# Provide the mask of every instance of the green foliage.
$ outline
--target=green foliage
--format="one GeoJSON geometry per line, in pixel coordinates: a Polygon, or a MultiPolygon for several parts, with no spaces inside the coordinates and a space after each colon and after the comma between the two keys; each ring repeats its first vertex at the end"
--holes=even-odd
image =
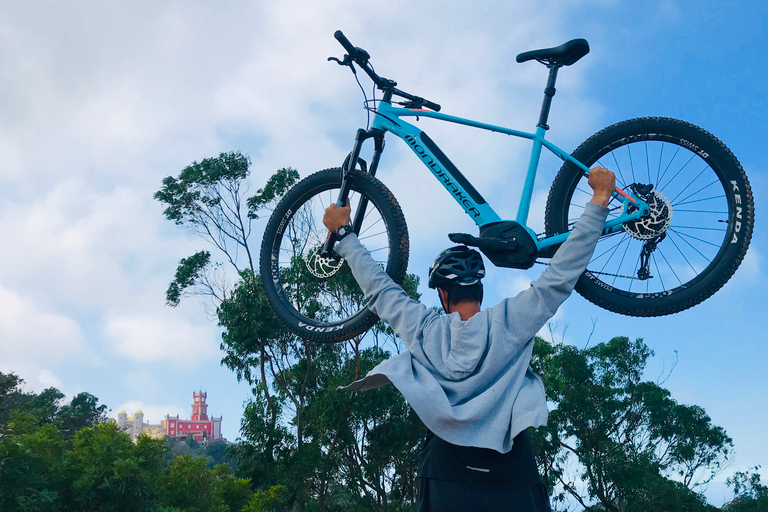
{"type": "Polygon", "coordinates": [[[207,224],[220,222],[225,218],[217,207],[221,206],[239,190],[240,183],[249,175],[250,160],[239,152],[221,153],[218,157],[205,159],[194,163],[182,170],[178,178],[166,177],[163,181],[163,186],[153,197],[167,206],[163,214],[178,225],[191,224],[207,229],[207,224]]]}
{"type": "Polygon", "coordinates": [[[206,468],[206,460],[200,457],[181,456],[173,459],[164,480],[165,490],[161,503],[166,506],[173,506],[189,512],[226,511],[226,506],[221,498],[215,491],[216,474],[206,468]]]}
{"type": "Polygon", "coordinates": [[[735,495],[733,500],[722,508],[730,512],[763,512],[768,511],[768,486],[761,484],[761,475],[757,472],[759,469],[759,465],[746,472],[737,472],[726,481],[729,487],[732,487],[735,495]]]}
{"type": "MultiPolygon", "coordinates": [[[[215,246],[237,272],[243,271],[241,259],[245,257],[247,269],[255,273],[254,261],[249,243],[251,232],[251,221],[259,218],[260,209],[266,208],[285,193],[298,179],[298,172],[288,167],[277,171],[255,195],[246,200],[244,193],[248,187],[246,180],[250,174],[250,159],[238,152],[229,152],[191,164],[182,170],[178,177],[167,176],[163,181],[161,189],[154,194],[154,198],[163,204],[165,217],[178,225],[186,228],[215,246]]],[[[191,293],[211,297],[216,305],[225,300],[230,290],[226,281],[217,271],[220,263],[212,263],[209,251],[202,251],[181,260],[175,275],[166,292],[166,300],[169,306],[177,306],[184,296],[191,293]]]]}
{"type": "Polygon", "coordinates": [[[221,363],[234,371],[239,381],[244,380],[253,386],[265,377],[262,373],[262,361],[267,347],[286,347],[289,342],[295,339],[285,326],[273,312],[266,299],[259,275],[247,270],[240,273],[240,280],[228,298],[220,303],[218,310],[219,325],[225,328],[220,347],[225,355],[221,363]]]}
{"type": "Polygon", "coordinates": [[[55,425],[50,424],[40,427],[32,414],[24,411],[13,411],[8,426],[7,434],[0,438],[0,510],[9,512],[22,511],[55,511],[60,509],[61,495],[64,488],[62,480],[62,457],[65,450],[65,445],[55,425]]]}
{"type": "Polygon", "coordinates": [[[285,499],[286,491],[284,486],[277,485],[256,493],[252,495],[247,505],[242,510],[242,512],[278,512],[285,499]]]}
{"type": "Polygon", "coordinates": [[[259,219],[258,214],[259,210],[265,207],[280,197],[299,180],[299,175],[297,170],[290,168],[282,168],[270,177],[264,188],[258,190],[256,194],[247,200],[249,218],[254,219],[259,219]]]}
{"type": "Polygon", "coordinates": [[[162,479],[164,447],[162,441],[150,439],[142,435],[134,446],[130,438],[119,430],[115,424],[111,423],[80,430],[75,436],[72,450],[65,456],[65,471],[72,486],[73,496],[72,500],[81,511],[122,511],[135,507],[139,509],[147,509],[155,503],[160,492],[162,479]]]}
{"type": "Polygon", "coordinates": [[[179,304],[184,293],[196,284],[203,275],[205,268],[210,262],[210,251],[199,251],[199,252],[187,258],[182,258],[176,271],[174,280],[170,283],[166,293],[166,303],[171,306],[175,307],[179,304]]]}
{"type": "Polygon", "coordinates": [[[106,411],[107,405],[98,405],[98,398],[86,392],[82,392],[75,396],[69,404],[61,407],[57,414],[57,421],[63,436],[67,439],[73,438],[76,432],[84,428],[93,426],[107,421],[106,411]]]}
{"type": "Polygon", "coordinates": [[[558,484],[565,490],[553,498],[557,502],[564,501],[566,492],[586,506],[590,500],[595,500],[607,511],[648,509],[649,503],[677,503],[677,510],[706,510],[703,499],[690,489],[712,479],[727,459],[733,443],[721,427],[714,426],[702,408],[680,404],[671,398],[669,391],[655,383],[642,380],[642,375],[651,352],[642,340],[630,341],[625,336],[582,350],[566,345],[552,345],[536,338],[532,367],[543,377],[548,400],[557,406],[549,415],[548,424],[532,435],[542,475],[551,489],[558,484]],[[587,483],[588,496],[582,496],[578,489],[579,481],[587,483]],[[574,460],[581,469],[574,473],[574,460]],[[680,483],[672,482],[668,477],[675,477],[680,483]]]}
{"type": "Polygon", "coordinates": [[[180,440],[168,436],[162,439],[168,449],[165,455],[165,463],[168,465],[175,457],[184,456],[201,457],[206,460],[206,468],[213,469],[216,465],[229,464],[233,462],[226,456],[227,442],[222,440],[216,440],[205,443],[200,443],[190,438],[180,440]]]}
{"type": "Polygon", "coordinates": [[[140,436],[135,443],[112,422],[93,424],[104,419],[105,406],[99,406],[95,396],[81,392],[68,405],[58,406],[61,394],[52,387],[39,395],[21,392],[21,378],[0,373],[0,410],[7,411],[0,432],[0,509],[4,512],[122,512],[128,510],[160,512],[239,512],[247,505],[272,510],[280,501],[274,490],[254,501],[250,480],[234,478],[227,464],[215,464],[226,458],[226,442],[216,441],[196,446],[176,441],[167,442],[140,436]],[[176,446],[201,452],[205,457],[181,456],[166,461],[166,454],[176,446]]]}

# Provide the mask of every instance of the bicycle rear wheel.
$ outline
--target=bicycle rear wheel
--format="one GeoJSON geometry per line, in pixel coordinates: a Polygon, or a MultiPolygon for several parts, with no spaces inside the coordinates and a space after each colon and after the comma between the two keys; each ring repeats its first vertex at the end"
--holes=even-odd
{"type": "MultiPolygon", "coordinates": [[[[700,303],[721,288],[735,272],[747,251],[752,235],[754,216],[753,196],[747,177],[737,159],[723,143],[703,129],[679,120],[655,117],[634,119],[615,124],[597,133],[578,147],[572,156],[590,167],[599,165],[614,171],[619,188],[641,191],[651,206],[651,216],[624,225],[623,230],[601,238],[587,267],[576,286],[576,291],[592,302],[610,311],[633,316],[661,316],[681,311],[700,303]]],[[[592,195],[582,170],[567,162],[559,172],[550,190],[546,213],[546,233],[552,235],[571,230],[592,195]]],[[[609,205],[611,218],[619,215],[621,206],[616,199],[609,205]]]]}
{"type": "MultiPolygon", "coordinates": [[[[340,258],[324,258],[319,254],[329,232],[322,223],[324,210],[337,199],[342,177],[341,169],[335,168],[318,172],[304,179],[291,189],[278,204],[266,226],[261,249],[260,269],[267,299],[275,313],[297,334],[307,340],[323,342],[337,342],[349,339],[369,329],[379,320],[367,307],[367,303],[346,262],[340,258]]],[[[354,214],[359,203],[366,200],[367,206],[358,238],[374,258],[398,284],[402,284],[406,272],[408,256],[408,236],[404,216],[395,198],[382,183],[367,173],[353,172],[348,176],[351,186],[349,199],[354,214]]]]}

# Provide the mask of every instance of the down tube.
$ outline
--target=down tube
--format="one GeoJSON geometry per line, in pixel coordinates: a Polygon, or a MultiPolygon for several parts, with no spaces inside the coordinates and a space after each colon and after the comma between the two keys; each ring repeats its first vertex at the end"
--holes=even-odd
{"type": "Polygon", "coordinates": [[[500,217],[429,137],[421,130],[414,126],[399,120],[399,126],[388,126],[387,129],[404,140],[425,165],[477,225],[481,227],[487,224],[501,221],[500,217]]]}

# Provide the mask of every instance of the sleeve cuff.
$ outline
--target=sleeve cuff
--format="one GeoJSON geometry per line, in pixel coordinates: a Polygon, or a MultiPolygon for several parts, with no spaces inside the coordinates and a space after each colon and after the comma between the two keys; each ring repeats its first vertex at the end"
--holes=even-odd
{"type": "Polygon", "coordinates": [[[357,244],[359,246],[359,240],[354,232],[348,235],[342,240],[336,244],[334,249],[338,254],[344,258],[346,258],[345,254],[353,247],[357,244]],[[356,242],[350,242],[353,238],[356,242]]]}
{"type": "Polygon", "coordinates": [[[608,207],[589,201],[585,207],[585,213],[589,213],[591,215],[599,215],[605,218],[609,212],[608,207]]]}

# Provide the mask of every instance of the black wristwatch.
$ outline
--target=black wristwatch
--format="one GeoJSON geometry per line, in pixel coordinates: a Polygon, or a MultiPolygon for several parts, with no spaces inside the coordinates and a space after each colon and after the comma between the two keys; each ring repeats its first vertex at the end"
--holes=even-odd
{"type": "Polygon", "coordinates": [[[353,233],[353,229],[351,225],[342,225],[337,229],[336,234],[336,241],[340,241],[350,234],[353,233]]]}

